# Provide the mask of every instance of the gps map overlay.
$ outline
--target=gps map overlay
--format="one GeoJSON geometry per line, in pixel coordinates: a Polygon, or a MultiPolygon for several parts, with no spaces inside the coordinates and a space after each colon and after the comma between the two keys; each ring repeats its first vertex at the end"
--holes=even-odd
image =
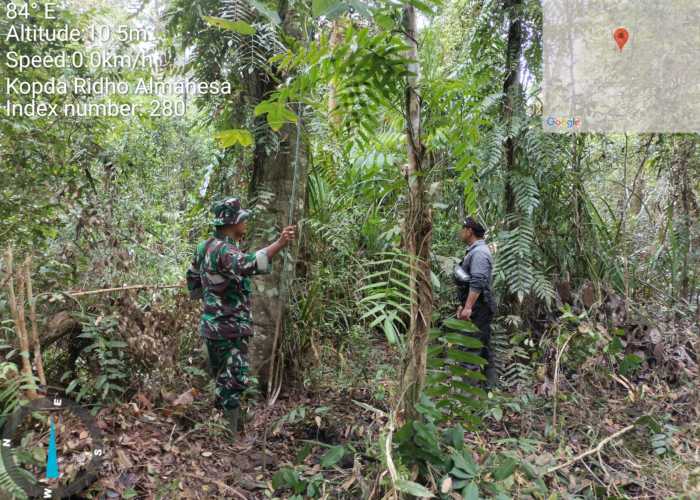
{"type": "Polygon", "coordinates": [[[700,3],[692,0],[544,0],[544,102],[543,125],[545,132],[696,132],[700,131],[700,59],[697,54],[700,43],[700,3]]]}

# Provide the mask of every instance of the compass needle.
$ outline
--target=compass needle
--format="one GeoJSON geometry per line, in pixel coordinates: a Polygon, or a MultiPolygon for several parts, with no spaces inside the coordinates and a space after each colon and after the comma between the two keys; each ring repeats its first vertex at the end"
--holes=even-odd
{"type": "Polygon", "coordinates": [[[47,464],[46,479],[58,479],[59,477],[58,459],[57,457],[55,427],[53,416],[49,415],[50,431],[50,436],[47,460],[47,464]]]}

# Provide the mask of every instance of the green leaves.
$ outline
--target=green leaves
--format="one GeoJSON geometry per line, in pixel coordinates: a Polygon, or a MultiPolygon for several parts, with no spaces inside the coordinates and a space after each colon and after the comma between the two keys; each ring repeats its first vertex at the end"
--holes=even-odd
{"type": "Polygon", "coordinates": [[[443,321],[443,325],[447,328],[465,332],[477,332],[479,328],[470,321],[459,320],[454,318],[450,318],[443,321]]]}
{"type": "Polygon", "coordinates": [[[286,487],[294,488],[300,481],[298,472],[291,468],[288,467],[280,469],[277,473],[275,473],[272,479],[272,484],[275,489],[280,489],[286,487]]]}
{"type": "Polygon", "coordinates": [[[233,21],[221,18],[209,16],[203,16],[204,21],[211,26],[235,32],[242,35],[253,35],[256,33],[256,29],[249,24],[243,21],[233,21]]]}
{"type": "Polygon", "coordinates": [[[243,129],[231,129],[217,132],[214,136],[217,141],[220,148],[225,149],[237,144],[239,144],[244,147],[248,147],[253,145],[254,141],[252,134],[248,131],[243,129]]]}
{"type": "Polygon", "coordinates": [[[400,479],[396,481],[395,486],[398,491],[412,495],[416,497],[423,498],[435,498],[434,494],[429,490],[423,486],[417,483],[407,480],[400,479]]]}
{"type": "Polygon", "coordinates": [[[459,479],[470,479],[478,475],[479,468],[472,456],[470,450],[466,450],[462,453],[453,453],[451,457],[453,463],[453,467],[449,474],[459,479]]]}
{"type": "Polygon", "coordinates": [[[518,463],[517,461],[509,457],[505,457],[504,459],[494,471],[493,476],[496,481],[500,481],[507,478],[513,474],[518,463]]]}
{"type": "Polygon", "coordinates": [[[363,296],[360,303],[365,310],[361,318],[370,320],[369,328],[381,327],[388,341],[391,345],[401,345],[400,332],[405,330],[406,325],[404,319],[410,314],[411,288],[410,264],[407,256],[401,253],[385,253],[380,256],[385,257],[368,265],[363,278],[364,285],[360,290],[363,296]]]}
{"type": "Polygon", "coordinates": [[[452,360],[473,365],[483,366],[488,362],[483,358],[473,353],[456,350],[451,350],[447,353],[447,357],[452,360]]]}
{"type": "Polygon", "coordinates": [[[463,489],[462,495],[465,500],[479,500],[480,496],[479,495],[479,489],[477,485],[473,480],[463,489]]]}
{"type": "Polygon", "coordinates": [[[466,348],[473,349],[480,349],[483,347],[483,343],[479,340],[473,337],[464,334],[458,333],[448,333],[444,338],[451,344],[456,344],[466,348]]]}
{"type": "Polygon", "coordinates": [[[254,112],[256,117],[265,114],[267,115],[267,121],[271,129],[278,132],[285,123],[297,123],[297,116],[294,112],[287,108],[283,101],[277,101],[273,102],[269,101],[263,101],[257,105],[254,112]]]}
{"type": "Polygon", "coordinates": [[[644,361],[642,358],[635,354],[627,354],[622,360],[619,365],[620,373],[625,376],[628,376],[634,373],[641,365],[644,361]]]}
{"type": "Polygon", "coordinates": [[[258,12],[266,18],[272,23],[276,25],[280,24],[281,20],[279,14],[262,3],[256,0],[247,0],[250,5],[255,8],[258,12]]]}
{"type": "Polygon", "coordinates": [[[349,0],[345,1],[329,0],[312,0],[312,13],[314,17],[324,17],[328,19],[333,19],[339,16],[339,15],[352,9],[367,19],[372,19],[372,14],[367,4],[359,0],[349,0]]]}
{"type": "Polygon", "coordinates": [[[346,450],[342,445],[338,445],[330,448],[323,456],[320,461],[321,466],[326,467],[330,467],[334,465],[340,461],[344,457],[346,450]]]}
{"type": "Polygon", "coordinates": [[[330,18],[336,16],[347,9],[346,5],[342,2],[335,0],[312,0],[312,13],[314,17],[319,17],[324,16],[330,18]]]}

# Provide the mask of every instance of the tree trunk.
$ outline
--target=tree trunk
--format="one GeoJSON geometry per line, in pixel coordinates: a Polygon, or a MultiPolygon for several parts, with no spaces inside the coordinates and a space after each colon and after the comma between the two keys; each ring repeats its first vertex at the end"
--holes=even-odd
{"type": "MultiPolygon", "coordinates": [[[[341,123],[341,116],[336,112],[337,108],[337,94],[335,85],[331,84],[328,89],[328,108],[329,118],[331,122],[335,127],[339,127],[341,123]]],[[[329,42],[332,49],[335,49],[343,40],[342,31],[343,27],[341,19],[335,19],[332,24],[331,33],[329,42]]]]}
{"type": "MultiPolygon", "coordinates": [[[[280,146],[278,152],[267,155],[263,147],[256,148],[253,182],[250,189],[252,195],[256,196],[263,192],[271,193],[273,197],[263,214],[259,214],[256,237],[252,244],[252,248],[259,248],[267,245],[290,220],[294,222],[303,216],[306,185],[306,174],[308,161],[306,148],[301,137],[297,140],[297,126],[292,124],[284,126],[280,132],[280,146]],[[298,163],[295,167],[298,144],[298,163]]],[[[285,259],[283,254],[276,256],[272,274],[257,276],[253,281],[253,298],[252,305],[255,334],[250,345],[250,359],[252,369],[263,387],[267,386],[270,361],[276,336],[280,336],[284,328],[283,314],[289,297],[289,285],[294,276],[294,264],[298,251],[291,245],[287,250],[291,255],[285,259]]]]}
{"type": "MultiPolygon", "coordinates": [[[[265,139],[256,141],[253,160],[253,169],[249,192],[252,198],[260,198],[261,193],[269,193],[272,197],[263,214],[259,214],[257,231],[251,246],[256,249],[265,246],[279,234],[280,229],[304,217],[308,156],[300,125],[286,123],[278,133],[279,143],[277,151],[269,151],[270,144],[265,144],[265,139]]],[[[262,389],[269,389],[268,383],[272,365],[277,368],[276,356],[280,345],[279,340],[285,329],[284,316],[289,297],[289,287],[295,275],[295,264],[298,253],[297,247],[291,246],[275,258],[272,274],[255,277],[253,281],[253,293],[252,310],[255,335],[250,344],[250,361],[253,374],[257,377],[262,389]]],[[[301,40],[305,37],[299,19],[287,0],[280,0],[278,9],[285,35],[301,40]]],[[[262,72],[249,81],[249,93],[255,104],[266,98],[275,87],[275,82],[262,72]]],[[[285,75],[278,75],[281,80],[285,75]]]]}
{"type": "Polygon", "coordinates": [[[520,81],[521,72],[520,68],[523,40],[523,30],[521,16],[522,6],[522,0],[504,0],[504,8],[509,20],[506,61],[506,76],[503,90],[505,97],[503,108],[503,115],[504,121],[509,131],[505,144],[506,172],[505,197],[505,212],[507,218],[516,212],[516,202],[512,182],[513,173],[516,167],[516,141],[510,134],[512,119],[515,109],[519,104],[522,92],[520,81]]]}
{"type": "Polygon", "coordinates": [[[421,116],[420,101],[417,89],[419,74],[416,17],[415,7],[407,3],[403,8],[403,23],[408,48],[407,57],[412,75],[408,80],[405,99],[406,130],[408,161],[406,168],[408,187],[408,211],[405,223],[404,238],[406,249],[411,259],[411,313],[409,333],[409,350],[402,381],[403,406],[405,419],[417,418],[416,406],[425,382],[429,333],[433,304],[429,256],[432,234],[432,216],[428,202],[425,186],[424,150],[421,140],[421,116]]]}
{"type": "MultiPolygon", "coordinates": [[[[509,23],[506,54],[506,73],[503,87],[504,97],[502,108],[502,116],[507,132],[507,137],[504,144],[505,161],[504,210],[505,228],[510,231],[516,230],[519,224],[514,186],[514,179],[517,166],[517,140],[512,135],[512,129],[513,117],[522,102],[521,73],[521,62],[523,39],[523,32],[522,13],[523,5],[522,0],[504,0],[503,7],[509,23]]],[[[519,314],[523,306],[522,297],[511,291],[509,287],[504,294],[502,301],[505,307],[511,310],[513,314],[519,314]]]]}
{"type": "Polygon", "coordinates": [[[692,232],[693,194],[689,171],[689,164],[695,153],[697,143],[695,138],[689,137],[680,139],[675,145],[674,174],[674,195],[679,206],[679,211],[682,216],[681,222],[683,230],[682,247],[683,256],[681,266],[678,293],[678,298],[692,303],[692,293],[690,285],[690,255],[692,251],[692,232]]]}

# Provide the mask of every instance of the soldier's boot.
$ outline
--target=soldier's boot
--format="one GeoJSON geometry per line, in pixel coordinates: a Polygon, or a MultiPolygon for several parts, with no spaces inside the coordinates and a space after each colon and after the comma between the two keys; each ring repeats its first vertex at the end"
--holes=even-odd
{"type": "Polygon", "coordinates": [[[498,383],[498,373],[496,368],[492,362],[485,369],[486,383],[486,387],[489,389],[495,388],[498,383]]]}
{"type": "Polygon", "coordinates": [[[235,440],[238,436],[242,426],[241,423],[241,412],[240,407],[233,409],[228,409],[224,410],[224,415],[229,425],[229,428],[234,436],[235,440]]]}

